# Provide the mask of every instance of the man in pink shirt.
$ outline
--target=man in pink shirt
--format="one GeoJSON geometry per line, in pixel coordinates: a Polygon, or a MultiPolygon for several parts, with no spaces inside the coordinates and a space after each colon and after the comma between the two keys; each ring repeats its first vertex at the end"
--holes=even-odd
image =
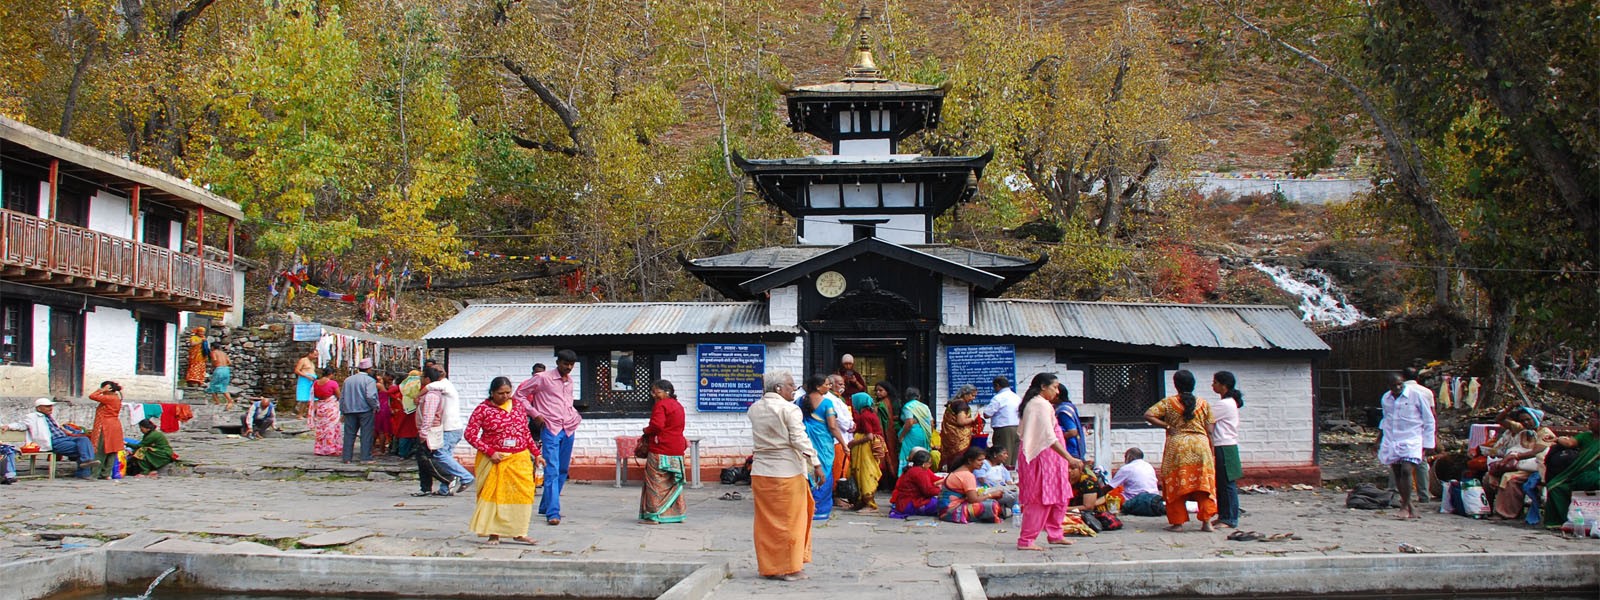
{"type": "Polygon", "coordinates": [[[574,384],[570,374],[577,361],[577,355],[571,350],[562,350],[557,353],[556,369],[537,373],[519,385],[513,396],[513,401],[522,408],[540,431],[540,439],[545,460],[543,492],[540,496],[539,514],[545,516],[549,525],[557,525],[561,522],[560,494],[568,478],[575,433],[582,420],[574,405],[574,384]]]}

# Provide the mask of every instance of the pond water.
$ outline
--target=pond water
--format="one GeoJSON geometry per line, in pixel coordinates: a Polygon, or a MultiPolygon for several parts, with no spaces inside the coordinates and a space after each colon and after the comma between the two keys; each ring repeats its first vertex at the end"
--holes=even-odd
{"type": "MultiPolygon", "coordinates": [[[[459,597],[452,598],[423,596],[390,596],[329,594],[311,595],[295,595],[216,592],[180,592],[174,591],[164,592],[158,590],[146,600],[373,600],[377,599],[390,600],[463,600],[459,597]]],[[[60,596],[52,596],[47,600],[140,600],[143,590],[126,589],[60,596]]],[[[517,595],[518,600],[548,600],[556,597],[517,595]]],[[[620,598],[608,600],[625,600],[620,598]]]]}

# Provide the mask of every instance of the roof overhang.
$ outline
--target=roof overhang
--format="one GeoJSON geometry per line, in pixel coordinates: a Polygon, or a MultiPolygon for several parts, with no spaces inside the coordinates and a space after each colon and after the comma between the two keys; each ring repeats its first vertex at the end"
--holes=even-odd
{"type": "Polygon", "coordinates": [[[792,265],[740,283],[738,289],[747,294],[756,294],[789,284],[816,272],[862,255],[873,254],[915,266],[968,283],[983,291],[992,290],[1005,282],[1005,277],[964,265],[873,237],[861,239],[792,265]]]}
{"type": "Polygon", "coordinates": [[[238,221],[245,217],[238,204],[208,191],[192,183],[160,171],[4,117],[0,118],[0,155],[47,160],[55,159],[64,163],[61,169],[75,176],[128,195],[134,185],[140,186],[141,197],[164,200],[191,208],[201,208],[238,221]]]}
{"type": "Polygon", "coordinates": [[[822,209],[809,207],[805,199],[805,187],[814,184],[866,184],[920,182],[928,185],[926,206],[872,209],[882,213],[903,212],[938,215],[958,203],[970,201],[975,195],[984,170],[993,157],[993,149],[982,155],[963,157],[919,157],[912,159],[819,160],[813,157],[794,159],[746,159],[734,151],[731,158],[737,166],[753,179],[763,198],[792,216],[799,217],[811,214],[848,214],[862,209],[845,207],[822,209]]]}

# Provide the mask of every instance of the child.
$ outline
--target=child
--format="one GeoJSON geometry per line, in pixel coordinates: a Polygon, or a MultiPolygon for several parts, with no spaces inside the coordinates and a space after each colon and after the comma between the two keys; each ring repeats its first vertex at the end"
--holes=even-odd
{"type": "Polygon", "coordinates": [[[987,452],[987,458],[973,474],[978,478],[980,485],[990,489],[1004,489],[1005,493],[1000,500],[1001,504],[1008,509],[1015,505],[1017,497],[1017,491],[1014,485],[1015,481],[1005,465],[1009,458],[1009,454],[1004,447],[990,447],[987,452]]]}

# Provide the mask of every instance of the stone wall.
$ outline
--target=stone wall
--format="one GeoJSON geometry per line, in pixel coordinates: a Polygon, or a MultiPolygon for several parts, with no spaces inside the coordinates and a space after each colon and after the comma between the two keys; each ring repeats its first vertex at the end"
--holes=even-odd
{"type": "MultiPolygon", "coordinates": [[[[219,347],[227,353],[233,364],[232,384],[244,395],[261,395],[292,402],[295,394],[293,368],[297,360],[316,346],[316,342],[295,342],[292,338],[292,329],[284,324],[270,324],[264,327],[248,328],[213,327],[207,330],[207,338],[214,348],[219,347]]],[[[189,336],[184,335],[185,343],[178,356],[187,357],[189,336]]]]}

